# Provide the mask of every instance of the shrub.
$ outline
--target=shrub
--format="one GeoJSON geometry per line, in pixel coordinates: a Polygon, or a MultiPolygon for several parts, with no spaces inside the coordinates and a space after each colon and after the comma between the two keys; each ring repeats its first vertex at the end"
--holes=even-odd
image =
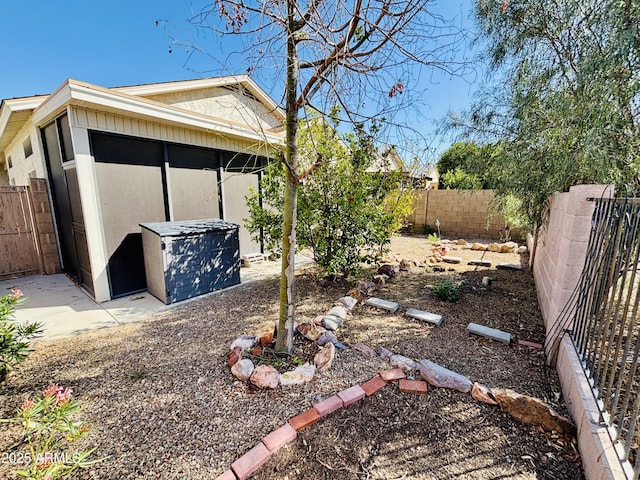
{"type": "Polygon", "coordinates": [[[436,243],[440,240],[439,236],[435,233],[432,233],[427,236],[427,241],[430,243],[436,243]]]}
{"type": "Polygon", "coordinates": [[[427,224],[424,224],[423,227],[423,232],[425,235],[429,235],[437,233],[436,229],[433,227],[427,224]]]}
{"type": "Polygon", "coordinates": [[[25,401],[18,410],[16,418],[0,420],[6,423],[17,423],[23,425],[24,437],[30,450],[23,455],[16,455],[17,463],[26,463],[27,468],[14,471],[17,475],[30,479],[39,479],[50,480],[58,478],[68,478],[74,470],[86,468],[105,459],[88,460],[98,447],[79,452],[75,448],[78,442],[90,429],[82,420],[74,420],[80,410],[80,404],[73,399],[71,389],[52,384],[34,399],[25,401]]]}
{"type": "Polygon", "coordinates": [[[24,301],[23,295],[20,290],[12,290],[11,294],[4,296],[0,296],[0,382],[4,380],[7,373],[12,370],[12,366],[24,360],[29,352],[29,340],[41,333],[41,324],[37,323],[28,323],[21,325],[16,323],[14,318],[15,306],[24,301]]]}
{"type": "Polygon", "coordinates": [[[456,283],[451,280],[444,280],[437,283],[433,286],[433,292],[438,299],[447,301],[452,303],[457,301],[459,297],[460,292],[460,288],[456,283]]]}

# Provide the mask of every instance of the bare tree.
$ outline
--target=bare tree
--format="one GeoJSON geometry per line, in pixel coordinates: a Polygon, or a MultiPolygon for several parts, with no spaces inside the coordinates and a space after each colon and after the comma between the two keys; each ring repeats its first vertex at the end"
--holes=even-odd
{"type": "Polygon", "coordinates": [[[247,45],[241,52],[249,73],[261,69],[271,75],[274,82],[284,86],[282,99],[286,117],[285,147],[280,159],[286,167],[286,181],[282,245],[282,265],[280,285],[280,307],[276,345],[278,351],[291,351],[293,343],[294,311],[294,255],[296,247],[296,208],[298,188],[306,177],[325,160],[320,155],[312,159],[300,158],[298,150],[298,127],[309,111],[326,115],[339,113],[357,129],[365,128],[368,121],[374,120],[379,124],[405,126],[394,120],[394,114],[409,106],[416,107],[433,71],[439,69],[455,75],[464,64],[455,60],[456,52],[464,41],[459,31],[431,10],[433,2],[426,0],[257,0],[216,0],[192,18],[192,23],[230,35],[242,35],[247,45]]]}

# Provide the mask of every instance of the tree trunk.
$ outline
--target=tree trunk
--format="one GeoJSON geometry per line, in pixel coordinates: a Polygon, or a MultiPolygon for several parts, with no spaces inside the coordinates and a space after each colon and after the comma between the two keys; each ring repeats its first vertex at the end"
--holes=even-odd
{"type": "Polygon", "coordinates": [[[294,309],[294,297],[295,263],[294,259],[296,247],[296,241],[295,237],[297,196],[298,185],[287,168],[285,190],[282,247],[282,264],[280,280],[280,305],[278,325],[278,332],[276,340],[276,351],[282,352],[286,351],[291,353],[293,347],[294,309]]]}
{"type": "Polygon", "coordinates": [[[295,304],[294,299],[295,265],[294,259],[296,247],[295,229],[296,225],[298,180],[298,150],[297,146],[298,118],[299,107],[297,103],[298,75],[298,65],[297,46],[295,38],[298,28],[295,21],[296,7],[296,0],[288,0],[288,18],[286,90],[286,118],[285,123],[286,127],[285,164],[285,186],[282,237],[282,264],[280,282],[280,303],[278,324],[276,340],[276,351],[292,353],[293,345],[294,313],[295,304]]]}

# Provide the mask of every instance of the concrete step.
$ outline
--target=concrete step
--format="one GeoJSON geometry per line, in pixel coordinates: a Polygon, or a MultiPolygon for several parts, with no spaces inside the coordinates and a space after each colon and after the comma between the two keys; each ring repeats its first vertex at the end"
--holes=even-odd
{"type": "Polygon", "coordinates": [[[492,262],[487,260],[483,260],[477,259],[476,260],[472,260],[468,261],[468,265],[479,266],[487,267],[491,267],[492,266],[492,262]]]}
{"type": "Polygon", "coordinates": [[[404,313],[409,317],[437,325],[437,326],[441,325],[442,321],[442,316],[425,311],[419,310],[414,308],[410,308],[404,313]]]}
{"type": "Polygon", "coordinates": [[[443,256],[441,260],[447,263],[458,264],[459,264],[462,262],[462,258],[461,257],[449,256],[443,256]]]}
{"type": "Polygon", "coordinates": [[[486,326],[473,323],[469,323],[466,328],[467,333],[471,333],[488,338],[507,344],[511,343],[511,334],[503,331],[491,328],[486,326]]]}
{"type": "Polygon", "coordinates": [[[365,301],[365,305],[367,305],[389,311],[389,312],[394,313],[400,308],[398,303],[385,300],[374,297],[371,297],[365,301]]]}
{"type": "Polygon", "coordinates": [[[522,270],[522,266],[518,264],[505,263],[501,263],[497,265],[498,270],[499,269],[503,269],[518,270],[522,270]]]}

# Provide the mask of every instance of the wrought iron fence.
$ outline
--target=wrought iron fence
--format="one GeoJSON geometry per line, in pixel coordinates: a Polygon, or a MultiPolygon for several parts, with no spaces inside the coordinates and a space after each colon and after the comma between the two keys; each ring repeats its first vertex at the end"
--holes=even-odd
{"type": "Polygon", "coordinates": [[[632,479],[637,480],[640,476],[640,425],[638,419],[640,407],[640,371],[639,366],[640,344],[640,320],[638,316],[640,301],[639,287],[640,283],[639,261],[640,257],[640,199],[596,199],[586,263],[577,293],[573,328],[570,333],[601,410],[603,420],[608,426],[621,460],[628,460],[633,470],[632,479]]]}

